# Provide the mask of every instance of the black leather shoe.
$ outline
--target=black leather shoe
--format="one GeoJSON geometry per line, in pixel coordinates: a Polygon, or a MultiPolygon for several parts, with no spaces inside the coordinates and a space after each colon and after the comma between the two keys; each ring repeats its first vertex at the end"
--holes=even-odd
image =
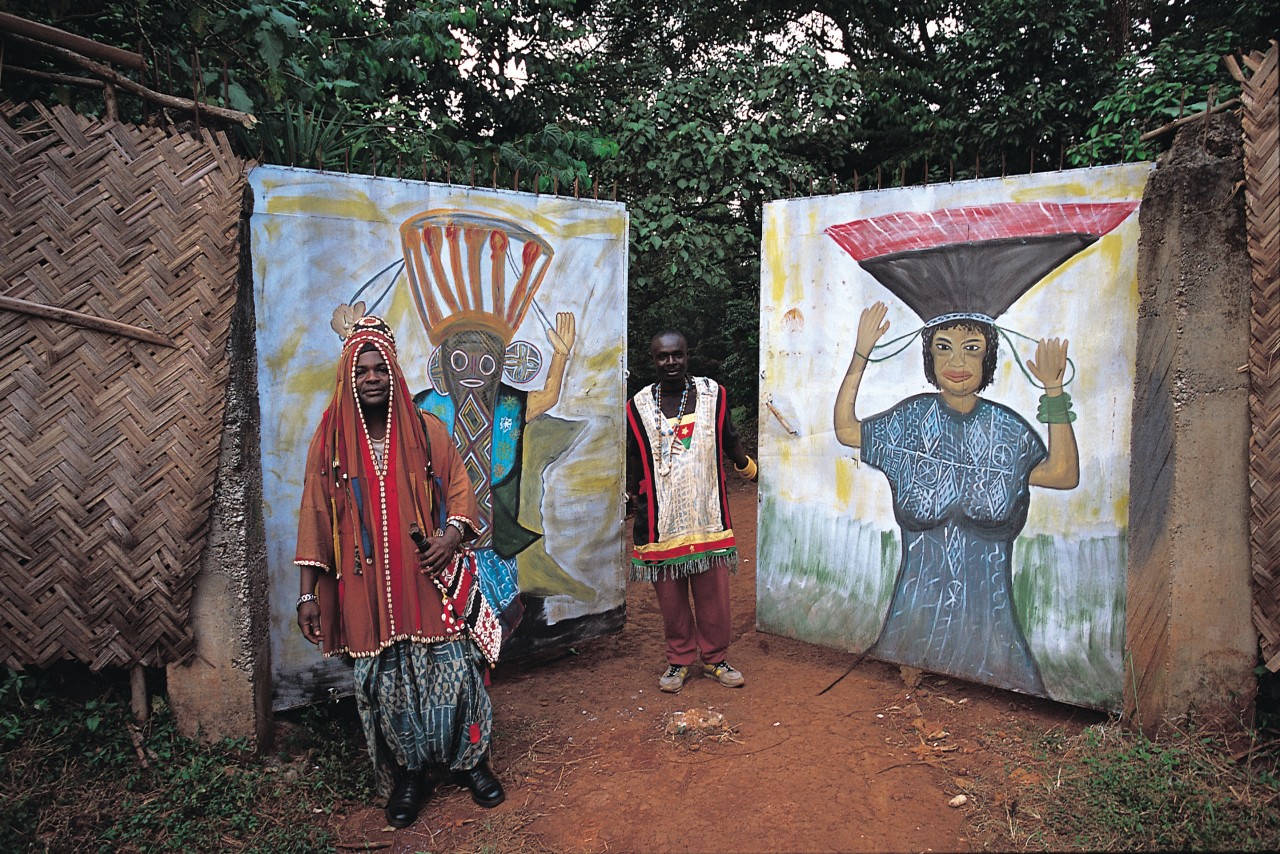
{"type": "Polygon", "coordinates": [[[402,828],[412,825],[418,816],[422,805],[431,793],[431,785],[425,782],[423,774],[419,771],[405,771],[399,775],[385,809],[387,822],[393,827],[402,828]]]}
{"type": "Polygon", "coordinates": [[[492,773],[485,761],[481,761],[477,766],[472,769],[454,772],[453,777],[456,784],[469,790],[474,802],[482,807],[489,808],[497,806],[505,800],[505,793],[500,783],[492,773]]]}

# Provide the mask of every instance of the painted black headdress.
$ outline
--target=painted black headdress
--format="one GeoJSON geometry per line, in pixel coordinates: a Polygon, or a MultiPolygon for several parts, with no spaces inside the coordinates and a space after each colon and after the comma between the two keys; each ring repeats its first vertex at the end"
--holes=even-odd
{"type": "Polygon", "coordinates": [[[931,326],[955,319],[971,319],[991,323],[1047,274],[1117,226],[1138,206],[1137,200],[1111,203],[1067,204],[1046,202],[1006,203],[919,212],[899,212],[830,226],[825,231],[857,262],[931,326]]]}

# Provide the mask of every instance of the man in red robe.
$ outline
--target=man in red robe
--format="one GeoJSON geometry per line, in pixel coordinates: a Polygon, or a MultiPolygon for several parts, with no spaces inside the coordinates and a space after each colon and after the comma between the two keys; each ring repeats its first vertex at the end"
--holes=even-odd
{"type": "Polygon", "coordinates": [[[308,449],[295,562],[300,567],[299,626],[309,641],[322,646],[325,656],[348,655],[353,661],[357,704],[390,825],[410,826],[443,771],[469,791],[480,806],[495,807],[506,796],[487,764],[493,710],[485,686],[487,668],[495,662],[501,638],[497,619],[476,584],[474,555],[463,544],[475,537],[477,513],[469,478],[445,426],[436,418],[416,410],[396,358],[394,336],[380,317],[360,317],[361,306],[353,313],[344,307],[335,313],[334,327],[344,339],[333,396],[308,449]]]}

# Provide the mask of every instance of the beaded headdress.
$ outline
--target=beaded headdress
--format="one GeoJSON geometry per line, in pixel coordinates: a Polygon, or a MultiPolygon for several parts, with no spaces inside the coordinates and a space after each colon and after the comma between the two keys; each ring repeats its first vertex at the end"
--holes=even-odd
{"type": "Polygon", "coordinates": [[[350,305],[340,305],[334,310],[330,325],[342,340],[344,353],[353,347],[357,348],[366,343],[375,343],[395,356],[396,350],[394,332],[380,316],[364,314],[365,303],[361,301],[350,305]]]}

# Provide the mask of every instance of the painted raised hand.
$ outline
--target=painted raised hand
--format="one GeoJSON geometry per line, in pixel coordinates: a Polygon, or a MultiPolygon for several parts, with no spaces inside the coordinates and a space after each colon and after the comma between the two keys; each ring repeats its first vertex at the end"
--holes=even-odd
{"type": "Polygon", "coordinates": [[[576,340],[576,321],[573,312],[558,312],[556,316],[556,326],[554,330],[548,329],[547,334],[555,354],[565,356],[569,354],[576,340]]]}
{"type": "Polygon", "coordinates": [[[1068,361],[1067,357],[1068,339],[1048,338],[1038,342],[1034,359],[1027,360],[1026,364],[1028,369],[1050,395],[1056,394],[1061,391],[1068,361]]]}
{"type": "Polygon", "coordinates": [[[887,306],[884,302],[878,301],[862,311],[859,321],[855,347],[856,354],[869,359],[872,350],[890,327],[890,323],[885,319],[887,312],[887,306]]]}

